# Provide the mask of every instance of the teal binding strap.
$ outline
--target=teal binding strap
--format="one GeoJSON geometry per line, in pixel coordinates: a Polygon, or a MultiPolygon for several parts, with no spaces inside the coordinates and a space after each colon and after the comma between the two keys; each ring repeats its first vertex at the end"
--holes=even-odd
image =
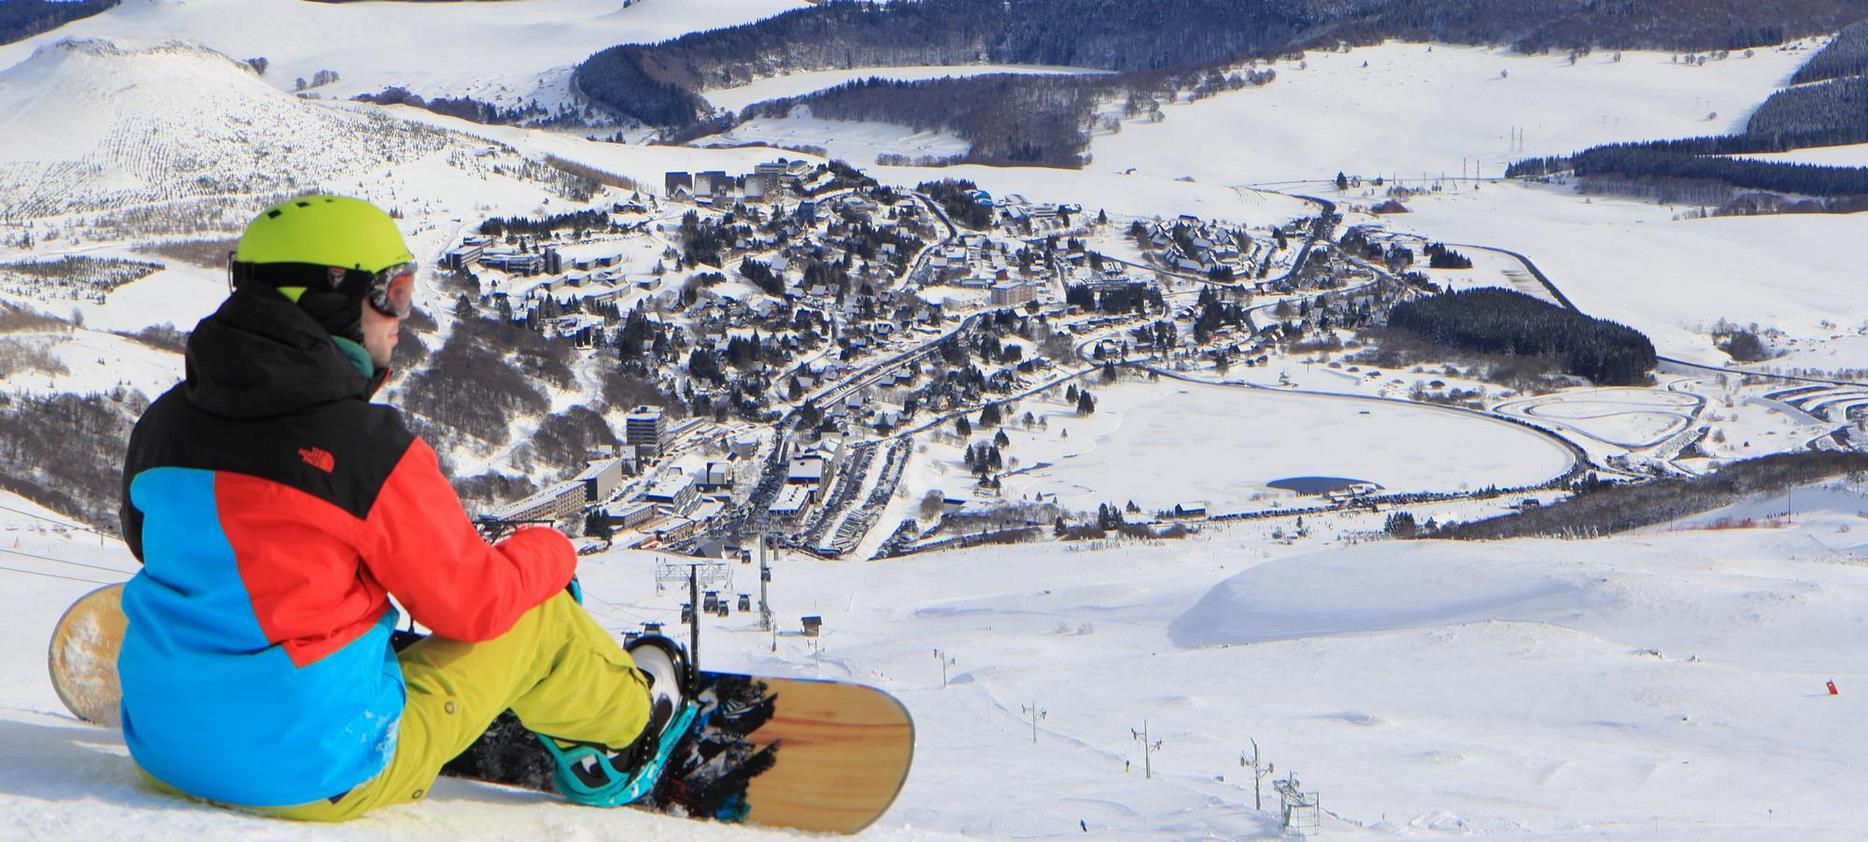
{"type": "Polygon", "coordinates": [[[654,788],[679,742],[693,724],[700,707],[690,700],[660,736],[654,758],[628,774],[613,768],[608,751],[587,745],[578,745],[568,748],[561,748],[554,739],[544,735],[537,735],[555,761],[553,780],[558,791],[572,802],[588,806],[615,807],[631,804],[647,796],[654,788]],[[608,782],[594,787],[584,782],[571,770],[590,758],[604,774],[608,782]]]}

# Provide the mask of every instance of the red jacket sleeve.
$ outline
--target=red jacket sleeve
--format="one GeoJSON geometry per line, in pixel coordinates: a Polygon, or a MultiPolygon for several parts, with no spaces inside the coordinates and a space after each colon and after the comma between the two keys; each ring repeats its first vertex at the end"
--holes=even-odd
{"type": "Polygon", "coordinates": [[[493,546],[484,542],[466,514],[456,494],[441,473],[433,450],[416,438],[384,484],[365,522],[363,562],[379,582],[406,607],[415,620],[443,637],[470,642],[489,640],[506,632],[521,615],[565,587],[575,571],[576,554],[568,539],[552,528],[526,528],[493,546]]]}

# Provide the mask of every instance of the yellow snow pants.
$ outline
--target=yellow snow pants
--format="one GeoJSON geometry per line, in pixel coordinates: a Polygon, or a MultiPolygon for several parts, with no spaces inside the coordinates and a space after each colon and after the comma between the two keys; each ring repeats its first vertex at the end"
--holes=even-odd
{"type": "Polygon", "coordinates": [[[631,743],[646,725],[649,711],[646,679],[635,669],[632,660],[568,593],[559,593],[523,615],[507,633],[489,641],[470,644],[432,636],[407,647],[398,656],[407,691],[394,756],[380,773],[337,799],[258,811],[285,818],[314,821],[342,821],[380,807],[422,800],[445,764],[474,742],[503,710],[512,709],[528,729],[569,741],[599,743],[618,749],[631,743]]]}

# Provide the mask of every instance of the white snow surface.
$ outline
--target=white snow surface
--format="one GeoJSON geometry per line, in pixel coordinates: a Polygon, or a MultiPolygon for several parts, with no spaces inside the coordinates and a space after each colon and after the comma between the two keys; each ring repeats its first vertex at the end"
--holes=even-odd
{"type": "MultiPolygon", "coordinates": [[[[1713,345],[1707,331],[1721,319],[1741,325],[1753,323],[1811,339],[1854,335],[1868,306],[1868,292],[1848,254],[1862,224],[1858,215],[1820,214],[1678,219],[1681,209],[1628,199],[1577,196],[1568,189],[1507,183],[1418,196],[1407,201],[1413,213],[1384,218],[1391,228],[1419,232],[1446,243],[1492,245],[1525,254],[1585,313],[1629,324],[1649,336],[1661,354],[1717,366],[1731,361],[1713,345]]],[[[1854,356],[1825,359],[1833,367],[1858,367],[1868,361],[1857,346],[1854,356]]]]}
{"type": "Polygon", "coordinates": [[[1164,105],[1161,123],[1125,121],[1120,132],[1097,137],[1090,146],[1095,169],[1119,171],[1131,167],[1151,174],[1255,185],[1333,177],[1336,172],[1407,179],[1461,175],[1463,158],[1471,175],[1498,177],[1509,162],[1529,157],[1567,154],[1604,142],[1718,134],[1742,128],[1746,116],[1807,59],[1807,53],[1766,50],[1691,67],[1670,61],[1672,54],[1650,51],[1597,51],[1570,65],[1564,53],[1524,56],[1499,47],[1389,42],[1343,52],[1309,51],[1301,61],[1275,61],[1276,78],[1268,85],[1224,93],[1198,102],[1164,105]]]}
{"type": "MultiPolygon", "coordinates": [[[[1503,487],[1535,484],[1565,473],[1573,463],[1566,448],[1519,426],[1430,405],[1342,396],[1291,393],[1269,389],[1162,381],[1158,383],[1130,382],[1107,386],[1085,383],[1096,399],[1096,413],[1084,418],[1062,400],[1026,400],[1007,417],[1018,420],[1026,411],[1045,419],[1045,429],[1027,429],[1012,419],[1003,426],[1010,443],[1003,451],[1026,467],[1048,465],[1004,479],[1006,495],[1051,495],[1068,510],[1094,511],[1100,503],[1133,501],[1147,513],[1171,508],[1177,503],[1206,502],[1213,513],[1268,509],[1273,498],[1285,505],[1313,505],[1320,501],[1267,486],[1271,481],[1302,476],[1340,477],[1377,483],[1388,493],[1460,491],[1491,483],[1503,487]]],[[[953,473],[941,486],[954,491],[966,481],[961,447],[953,444],[947,466],[953,473]]],[[[975,430],[975,438],[984,443],[994,432],[975,430]]]]}
{"type": "MultiPolygon", "coordinates": [[[[748,614],[708,625],[702,655],[711,667],[866,681],[899,695],[917,718],[916,765],[901,797],[871,838],[1048,836],[1079,833],[1150,838],[1276,837],[1275,795],[1257,812],[1239,755],[1255,738],[1265,759],[1322,795],[1329,838],[1468,835],[1505,839],[1849,839],[1859,829],[1851,792],[1867,783],[1854,756],[1868,729],[1856,707],[1868,675],[1856,658],[1868,600],[1859,512],[1868,500],[1837,486],[1797,491],[1796,516],[1781,528],[1703,530],[1713,517],[1611,540],[1338,544],[1325,537],[1285,547],[1263,541],[1257,528],[1213,529],[1190,541],[1095,550],[1053,544],[988,548],[870,563],[781,558],[774,567],[773,602],[782,627],[776,650],[748,614]],[[1144,723],[1161,743],[1147,781],[1129,729],[1144,723]],[[793,632],[802,613],[826,618],[818,652],[793,632]],[[1043,709],[1035,742],[1021,706],[1043,709]],[[954,659],[944,688],[934,649],[954,659]],[[985,770],[1018,786],[978,787],[985,770]]],[[[43,643],[61,609],[93,584],[122,578],[135,566],[121,545],[82,532],[51,529],[45,511],[10,496],[0,519],[7,642],[0,672],[0,835],[12,838],[140,837],[393,838],[767,838],[779,835],[565,806],[548,797],[444,780],[425,803],[387,809],[335,829],[279,823],[165,798],[140,785],[116,733],[75,723],[60,708],[43,673],[43,643]]],[[[580,561],[591,612],[613,632],[673,617],[683,594],[654,591],[651,553],[614,551],[580,561]]],[[[757,575],[736,565],[734,590],[752,589],[757,575]]],[[[1724,515],[1782,511],[1762,499],[1724,515]]]]}
{"type": "Polygon", "coordinates": [[[387,2],[330,4],[283,0],[128,0],[118,7],[14,44],[0,46],[0,67],[16,64],[40,44],[68,37],[99,37],[147,44],[183,37],[240,59],[264,57],[270,62],[264,80],[283,90],[293,91],[297,78],[309,82],[319,69],[338,72],[339,81],[312,89],[320,97],[344,99],[397,84],[425,97],[468,96],[514,106],[534,100],[549,108],[569,100],[568,69],[597,51],[619,44],[662,41],[690,31],[742,24],[806,5],[798,0],[640,0],[624,9],[622,0],[512,0],[454,4],[387,2]]]}
{"type": "Polygon", "coordinates": [[[1808,164],[1826,166],[1855,167],[1868,167],[1868,144],[1849,144],[1799,149],[1776,153],[1762,153],[1750,155],[1736,156],[1747,159],[1808,164]]]}

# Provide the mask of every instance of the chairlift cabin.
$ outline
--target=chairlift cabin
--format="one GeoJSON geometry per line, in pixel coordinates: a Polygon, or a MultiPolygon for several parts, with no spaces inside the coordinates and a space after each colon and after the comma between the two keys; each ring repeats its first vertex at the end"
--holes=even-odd
{"type": "Polygon", "coordinates": [[[740,593],[738,599],[737,611],[746,612],[751,610],[751,598],[749,593],[740,593]]]}
{"type": "Polygon", "coordinates": [[[703,603],[703,610],[708,613],[717,613],[720,605],[719,595],[717,590],[709,590],[705,592],[703,603]]]}
{"type": "Polygon", "coordinates": [[[821,631],[822,623],[822,619],[821,615],[809,615],[801,618],[802,630],[803,636],[813,638],[818,637],[821,631]]]}
{"type": "Polygon", "coordinates": [[[681,610],[681,623],[690,624],[694,622],[694,612],[692,603],[682,603],[681,610]]]}
{"type": "Polygon", "coordinates": [[[658,635],[662,634],[663,624],[659,622],[652,621],[644,622],[643,634],[650,635],[658,635]]]}

